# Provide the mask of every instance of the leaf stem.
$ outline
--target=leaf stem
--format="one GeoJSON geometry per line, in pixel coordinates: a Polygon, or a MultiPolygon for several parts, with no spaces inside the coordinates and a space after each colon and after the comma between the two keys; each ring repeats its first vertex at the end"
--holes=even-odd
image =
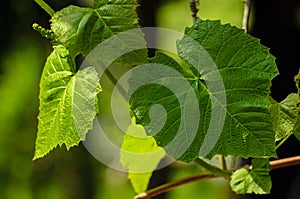
{"type": "Polygon", "coordinates": [[[248,32],[249,21],[251,8],[252,2],[252,0],[243,0],[244,2],[244,11],[243,18],[242,27],[245,31],[247,34],[248,32]]]}
{"type": "Polygon", "coordinates": [[[208,173],[214,175],[214,176],[223,177],[226,179],[230,179],[232,172],[230,171],[221,169],[211,164],[200,158],[197,158],[194,162],[206,170],[207,170],[208,173]]]}
{"type": "MultiPolygon", "coordinates": [[[[161,194],[176,188],[177,187],[194,182],[211,179],[213,178],[222,177],[211,174],[197,174],[192,176],[191,176],[180,179],[174,181],[157,187],[149,190],[143,193],[139,194],[134,197],[134,199],[150,199],[150,198],[161,194]]],[[[300,156],[296,156],[294,157],[286,158],[284,159],[271,161],[270,164],[272,166],[272,170],[283,168],[291,166],[300,165],[300,156]]],[[[220,170],[219,168],[212,165],[211,165],[203,160],[199,159],[197,159],[197,163],[201,165],[207,167],[205,166],[213,167],[213,169],[220,170]]],[[[245,166],[246,169],[252,169],[252,166],[245,166]]],[[[230,171],[225,170],[226,172],[225,176],[230,171]]],[[[225,172],[223,171],[223,169],[221,173],[225,172]]]]}
{"type": "Polygon", "coordinates": [[[293,131],[292,131],[283,139],[282,139],[276,147],[276,151],[282,144],[284,144],[287,139],[293,134],[293,131]]]}
{"type": "Polygon", "coordinates": [[[193,21],[195,24],[198,19],[197,15],[198,11],[199,11],[197,7],[197,2],[199,5],[199,0],[190,0],[190,8],[192,12],[193,21]]]}
{"type": "Polygon", "coordinates": [[[117,88],[122,96],[123,97],[126,99],[126,92],[124,88],[119,84],[118,85],[118,81],[114,76],[109,69],[106,69],[104,73],[112,83],[114,86],[117,86],[117,88]]]}
{"type": "Polygon", "coordinates": [[[41,8],[45,10],[51,17],[55,14],[55,11],[46,3],[42,0],[34,0],[37,4],[41,6],[41,8]]]}

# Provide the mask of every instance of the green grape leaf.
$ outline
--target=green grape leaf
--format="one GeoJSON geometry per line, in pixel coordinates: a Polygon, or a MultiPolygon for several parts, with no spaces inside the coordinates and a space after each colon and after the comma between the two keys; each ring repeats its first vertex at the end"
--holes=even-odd
{"type": "MultiPolygon", "coordinates": [[[[200,20],[194,26],[186,29],[185,34],[199,43],[210,55],[218,69],[224,83],[227,101],[225,105],[215,97],[219,94],[209,90],[206,83],[213,83],[219,81],[214,79],[215,73],[212,69],[208,69],[200,64],[195,66],[201,74],[195,73],[195,77],[200,76],[199,84],[197,89],[200,95],[200,99],[210,97],[210,103],[213,102],[220,105],[221,107],[225,107],[226,118],[222,133],[219,140],[214,149],[209,156],[211,157],[216,154],[220,154],[225,156],[229,155],[245,157],[265,157],[276,156],[273,127],[270,116],[269,109],[270,103],[268,97],[270,93],[271,80],[278,74],[274,56],[269,53],[269,49],[261,45],[257,39],[247,34],[242,30],[227,24],[221,26],[220,21],[200,20]]],[[[184,60],[189,60],[189,56],[193,55],[193,50],[184,37],[177,45],[179,54],[184,60]]],[[[206,118],[209,118],[211,111],[208,106],[201,106],[205,111],[201,114],[202,124],[200,120],[200,132],[206,132],[208,122],[206,118]]],[[[194,143],[199,143],[198,139],[194,143]]],[[[201,143],[205,145],[210,143],[201,143]]]]}
{"type": "Polygon", "coordinates": [[[271,167],[268,160],[266,159],[253,159],[252,162],[252,170],[250,171],[244,168],[239,169],[232,174],[230,184],[232,190],[238,194],[249,194],[253,193],[258,194],[266,194],[270,193],[270,192],[272,185],[271,179],[269,175],[269,171],[271,170],[271,167]]]}
{"type": "Polygon", "coordinates": [[[150,136],[147,136],[144,127],[140,125],[136,125],[134,119],[131,124],[128,128],[123,141],[121,150],[120,161],[124,168],[127,169],[129,173],[128,176],[135,191],[135,192],[139,193],[144,192],[147,188],[150,178],[152,175],[152,171],[154,171],[158,165],[160,161],[165,155],[165,151],[160,147],[158,147],[154,138],[150,136]]]}
{"type": "MultiPolygon", "coordinates": [[[[51,20],[51,29],[54,33],[56,40],[62,44],[68,49],[72,56],[82,53],[85,57],[99,44],[110,37],[124,31],[139,27],[138,22],[138,18],[135,11],[137,4],[134,0],[105,0],[103,1],[95,1],[95,8],[85,8],[74,6],[69,6],[54,14],[51,20]]],[[[126,61],[130,61],[133,63],[143,63],[147,56],[147,50],[143,49],[131,54],[131,59],[126,59],[126,61]]],[[[140,31],[141,36],[137,37],[135,42],[141,42],[146,46],[142,32],[140,31]]]]}
{"type": "MultiPolygon", "coordinates": [[[[185,153],[179,159],[188,163],[198,157],[201,147],[212,144],[205,137],[210,126],[212,111],[212,101],[225,115],[225,122],[218,142],[206,157],[210,158],[217,154],[239,156],[246,158],[251,157],[259,158],[276,157],[275,146],[275,136],[269,108],[271,104],[269,100],[271,81],[278,73],[274,57],[269,53],[269,49],[261,45],[257,39],[247,34],[242,30],[227,24],[222,26],[219,21],[200,20],[190,28],[186,28],[185,37],[177,42],[177,50],[180,57],[187,62],[190,68],[186,69],[167,56],[158,55],[149,62],[163,64],[180,72],[190,84],[197,96],[200,115],[199,126],[195,138],[186,130],[192,120],[182,116],[176,103],[180,104],[172,92],[163,86],[151,85],[140,87],[131,97],[130,108],[137,119],[137,123],[147,126],[152,119],[148,115],[150,109],[153,104],[161,104],[166,111],[167,119],[162,129],[155,132],[147,131],[147,133],[153,135],[159,146],[164,147],[168,155],[176,158],[188,139],[193,139],[185,153]],[[190,58],[194,56],[198,49],[194,49],[187,37],[191,38],[203,47],[215,63],[217,70],[204,67],[205,62],[200,60],[198,65],[192,66],[189,62],[190,58]],[[220,80],[215,79],[216,72],[221,75],[225,90],[218,92],[211,91],[207,84],[213,85],[220,80]],[[221,92],[225,92],[227,103],[223,104],[217,97],[221,92]],[[174,142],[171,146],[167,144],[177,137],[181,137],[181,141],[174,142]],[[184,122],[184,129],[177,130],[182,118],[184,122]]],[[[134,76],[128,81],[130,86],[144,80],[150,73],[146,72],[134,76]]],[[[161,81],[176,84],[177,77],[168,77],[161,81]]],[[[216,120],[211,123],[219,129],[220,120],[216,120]]],[[[180,98],[185,98],[182,91],[180,98]]],[[[160,74],[166,71],[155,71],[160,74]]],[[[182,87],[179,83],[176,87],[182,87]]]]}
{"type": "Polygon", "coordinates": [[[275,132],[275,140],[278,141],[284,138],[290,134],[293,130],[296,123],[296,119],[298,115],[299,111],[298,105],[300,104],[300,98],[298,94],[294,93],[293,93],[289,95],[288,95],[286,99],[285,99],[279,103],[272,99],[271,100],[272,105],[271,105],[270,109],[275,132]]]}
{"type": "Polygon", "coordinates": [[[48,58],[43,71],[40,83],[40,93],[39,97],[40,103],[38,119],[38,131],[36,141],[34,159],[43,157],[58,145],[65,144],[67,149],[78,144],[80,141],[85,139],[85,136],[88,130],[92,128],[94,118],[98,109],[97,95],[101,90],[99,82],[98,74],[94,68],[90,67],[81,70],[76,73],[75,64],[65,47],[61,46],[54,46],[54,50],[48,58]]]}
{"type": "Polygon", "coordinates": [[[147,134],[154,137],[158,145],[164,148],[168,155],[172,156],[174,159],[178,159],[189,147],[196,135],[199,117],[195,119],[191,116],[199,116],[199,112],[198,99],[196,95],[191,95],[194,91],[189,81],[186,80],[178,71],[185,73],[184,69],[174,60],[170,57],[161,52],[157,52],[155,57],[149,60],[150,64],[148,68],[136,69],[131,70],[132,74],[128,81],[130,89],[129,93],[133,93],[129,101],[130,109],[135,117],[137,118],[137,123],[142,125],[145,127],[147,134]],[[160,67],[160,65],[171,66],[171,70],[167,67],[160,67]],[[143,83],[146,79],[148,82],[150,77],[150,83],[143,83]],[[135,86],[140,84],[136,82],[141,82],[142,86],[135,86]]]}

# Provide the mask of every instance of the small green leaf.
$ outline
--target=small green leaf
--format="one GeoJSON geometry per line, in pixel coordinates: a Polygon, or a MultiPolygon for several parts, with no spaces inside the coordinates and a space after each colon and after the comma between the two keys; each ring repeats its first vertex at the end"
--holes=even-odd
{"type": "Polygon", "coordinates": [[[238,170],[233,173],[231,177],[230,185],[233,191],[237,193],[238,194],[249,194],[253,193],[258,194],[266,194],[270,193],[271,187],[272,186],[271,179],[269,175],[269,171],[271,170],[271,167],[268,160],[266,159],[253,159],[252,162],[252,170],[250,171],[244,168],[238,170]]]}
{"type": "Polygon", "coordinates": [[[161,159],[165,156],[165,152],[162,148],[157,146],[156,142],[153,137],[147,136],[144,127],[141,125],[136,125],[134,120],[128,128],[123,141],[121,151],[120,161],[124,168],[128,170],[129,174],[128,177],[130,180],[135,191],[135,192],[140,193],[146,190],[151,176],[153,171],[155,170],[159,163],[161,159]]]}
{"type": "Polygon", "coordinates": [[[75,73],[75,64],[65,47],[61,46],[55,46],[54,50],[48,58],[43,71],[40,83],[40,103],[38,121],[39,119],[34,158],[36,159],[44,156],[58,145],[65,144],[67,149],[78,144],[80,141],[85,139],[85,136],[88,130],[92,128],[94,118],[98,109],[97,94],[101,91],[98,75],[95,69],[91,67],[89,67],[75,73]]]}
{"type": "MultiPolygon", "coordinates": [[[[73,57],[81,53],[86,56],[99,44],[110,37],[124,31],[139,27],[138,22],[138,18],[135,11],[137,4],[134,0],[105,0],[103,1],[95,1],[95,8],[85,8],[74,6],[69,6],[54,14],[51,20],[51,30],[54,32],[56,40],[60,41],[70,52],[73,57]]],[[[136,51],[130,55],[135,57],[133,58],[125,60],[134,63],[143,63],[147,56],[146,43],[142,33],[140,30],[140,36],[133,42],[140,42],[145,45],[145,49],[136,51]]],[[[126,45],[130,46],[132,42],[126,45]]]]}
{"type": "Polygon", "coordinates": [[[298,116],[299,110],[298,106],[300,102],[300,98],[298,94],[294,93],[288,95],[286,99],[285,99],[279,103],[272,99],[271,100],[272,106],[271,104],[270,110],[274,126],[275,134],[275,140],[278,141],[284,138],[290,134],[293,130],[295,125],[297,116],[298,116]]]}

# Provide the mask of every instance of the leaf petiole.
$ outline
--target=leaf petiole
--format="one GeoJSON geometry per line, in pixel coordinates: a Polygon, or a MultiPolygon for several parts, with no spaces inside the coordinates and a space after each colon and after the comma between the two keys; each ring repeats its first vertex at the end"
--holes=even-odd
{"type": "Polygon", "coordinates": [[[230,179],[232,172],[228,170],[224,170],[217,167],[211,164],[200,158],[197,158],[194,162],[206,170],[207,170],[208,173],[219,177],[224,177],[226,179],[230,179]]]}
{"type": "Polygon", "coordinates": [[[55,11],[46,3],[42,0],[34,0],[37,4],[41,6],[43,10],[44,9],[51,17],[55,14],[55,11]]]}
{"type": "Polygon", "coordinates": [[[287,139],[293,134],[293,131],[292,131],[283,139],[282,139],[276,147],[276,151],[282,144],[284,144],[287,139]]]}

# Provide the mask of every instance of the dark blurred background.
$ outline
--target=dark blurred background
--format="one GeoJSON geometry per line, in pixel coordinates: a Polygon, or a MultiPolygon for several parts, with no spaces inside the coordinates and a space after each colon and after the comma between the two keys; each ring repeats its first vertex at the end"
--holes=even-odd
{"type": "MultiPolygon", "coordinates": [[[[34,144],[37,128],[39,80],[46,58],[52,50],[50,41],[43,38],[30,27],[36,22],[45,27],[49,27],[49,15],[45,12],[32,0],[16,1],[8,0],[2,2],[0,17],[2,26],[0,34],[1,43],[0,54],[0,199],[69,199],[132,198],[134,194],[126,178],[126,174],[115,171],[104,166],[92,157],[81,144],[67,152],[65,147],[58,148],[42,159],[33,162],[34,144]]],[[[265,0],[259,0],[255,3],[253,11],[251,31],[253,35],[262,39],[262,43],[271,48],[271,52],[278,58],[277,62],[281,75],[275,79],[272,94],[275,99],[282,100],[289,93],[295,91],[293,77],[299,68],[298,53],[300,18],[300,11],[299,2],[295,0],[282,1],[278,0],[269,1],[265,0]]],[[[182,32],[186,26],[190,26],[192,21],[188,0],[139,0],[142,5],[138,10],[142,26],[158,26],[177,30],[182,32]]],[[[190,184],[170,192],[163,198],[178,199],[186,198],[209,199],[224,199],[233,197],[225,181],[221,179],[190,184]]],[[[229,23],[241,27],[243,5],[242,0],[201,0],[199,16],[204,19],[220,19],[224,23],[229,23]]],[[[272,190],[273,196],[268,198],[296,199],[299,194],[299,167],[294,167],[288,170],[279,170],[271,173],[275,183],[272,190]]],[[[156,173],[151,185],[200,172],[194,165],[176,164],[168,168],[164,175],[156,173]]],[[[279,156],[284,157],[299,154],[299,145],[293,137],[281,148],[279,156]]],[[[59,10],[69,4],[90,6],[91,1],[59,0],[47,0],[54,10],[59,10]]],[[[253,196],[245,196],[249,198],[256,198],[253,196]]]]}

